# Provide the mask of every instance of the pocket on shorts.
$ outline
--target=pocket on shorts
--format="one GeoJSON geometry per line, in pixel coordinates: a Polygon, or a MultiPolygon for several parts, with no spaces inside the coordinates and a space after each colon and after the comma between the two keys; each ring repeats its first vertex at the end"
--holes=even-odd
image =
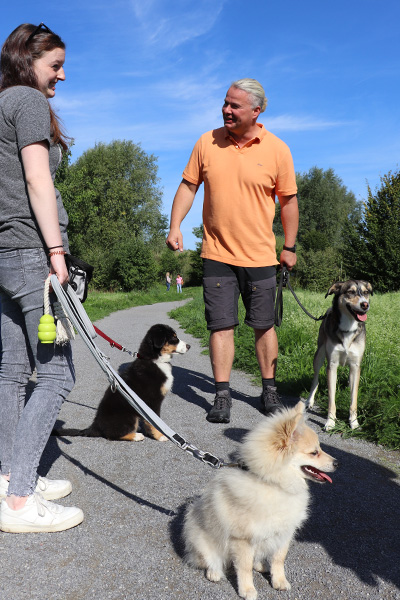
{"type": "Polygon", "coordinates": [[[203,293],[205,308],[206,323],[214,328],[223,327],[229,327],[238,324],[237,307],[239,292],[237,281],[235,277],[227,277],[214,276],[203,278],[203,293]]]}
{"type": "Polygon", "coordinates": [[[25,277],[22,258],[20,250],[0,249],[0,287],[3,291],[12,296],[19,292],[25,284],[25,277]]]}
{"type": "Polygon", "coordinates": [[[263,280],[248,282],[246,283],[246,297],[244,302],[246,309],[246,323],[251,326],[262,329],[271,326],[274,321],[275,293],[276,287],[276,276],[263,280]]]}

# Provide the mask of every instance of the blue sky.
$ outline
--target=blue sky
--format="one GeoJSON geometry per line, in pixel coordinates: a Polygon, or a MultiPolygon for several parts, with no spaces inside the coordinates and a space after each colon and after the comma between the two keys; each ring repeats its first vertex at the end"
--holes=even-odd
{"type": "MultiPolygon", "coordinates": [[[[233,80],[244,77],[259,79],[266,91],[268,106],[260,119],[270,131],[282,138],[291,148],[296,171],[305,172],[315,165],[323,169],[332,168],[359,201],[367,197],[367,181],[373,190],[379,185],[381,176],[391,170],[398,170],[400,161],[400,2],[396,0],[338,0],[334,2],[282,0],[274,3],[264,0],[253,5],[241,0],[101,0],[31,1],[3,2],[0,29],[1,43],[20,22],[45,23],[65,40],[67,47],[65,68],[67,80],[58,84],[54,105],[75,142],[73,160],[97,142],[127,139],[140,144],[145,151],[158,157],[160,185],[163,189],[164,212],[169,216],[173,198],[194,143],[203,132],[222,125],[221,108],[226,91],[233,80]]],[[[192,228],[201,224],[202,194],[201,189],[182,227],[185,248],[195,248],[192,228]]]]}

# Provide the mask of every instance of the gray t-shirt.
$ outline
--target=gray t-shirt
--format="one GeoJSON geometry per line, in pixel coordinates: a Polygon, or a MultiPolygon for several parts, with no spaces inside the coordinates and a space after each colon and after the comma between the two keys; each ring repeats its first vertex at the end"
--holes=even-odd
{"type": "MultiPolygon", "coordinates": [[[[51,175],[54,182],[57,168],[61,161],[61,147],[52,143],[50,135],[50,113],[47,99],[39,90],[25,86],[16,86],[7,89],[0,94],[0,248],[37,248],[45,245],[31,207],[27,190],[21,156],[21,149],[31,144],[46,140],[49,144],[49,163],[51,175]]],[[[56,188],[56,196],[61,233],[65,248],[68,249],[67,227],[68,217],[63,205],[60,194],[56,188]]]]}

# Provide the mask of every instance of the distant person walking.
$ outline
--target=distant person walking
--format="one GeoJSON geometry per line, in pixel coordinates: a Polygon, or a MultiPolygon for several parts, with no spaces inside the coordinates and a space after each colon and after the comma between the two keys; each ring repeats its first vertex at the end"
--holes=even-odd
{"type": "Polygon", "coordinates": [[[178,274],[176,279],[177,289],[177,293],[182,293],[183,278],[178,274]]]}
{"type": "Polygon", "coordinates": [[[167,272],[166,275],[166,288],[167,292],[170,291],[171,281],[171,277],[169,272],[167,272]]]}

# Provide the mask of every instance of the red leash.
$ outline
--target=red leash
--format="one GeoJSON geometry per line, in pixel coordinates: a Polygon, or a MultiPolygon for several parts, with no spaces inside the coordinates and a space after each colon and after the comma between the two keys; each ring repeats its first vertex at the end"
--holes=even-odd
{"type": "Polygon", "coordinates": [[[94,324],[93,327],[97,334],[99,335],[109,343],[111,347],[114,347],[120,350],[129,354],[133,357],[138,354],[132,352],[121,345],[117,342],[112,339],[97,327],[94,324]]]}

